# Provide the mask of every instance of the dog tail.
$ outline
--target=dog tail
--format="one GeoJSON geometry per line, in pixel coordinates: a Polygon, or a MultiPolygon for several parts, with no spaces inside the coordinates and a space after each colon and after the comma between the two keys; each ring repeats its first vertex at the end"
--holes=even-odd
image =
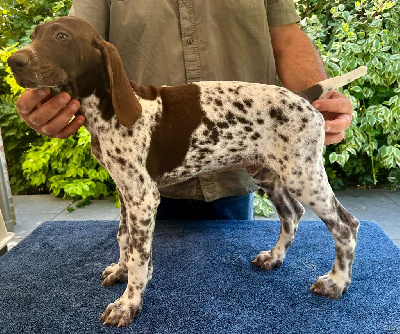
{"type": "Polygon", "coordinates": [[[340,76],[335,77],[327,79],[316,84],[305,90],[297,94],[309,101],[310,103],[318,99],[325,94],[330,91],[342,87],[351,82],[365,75],[367,71],[367,66],[361,66],[356,69],[340,76]]]}

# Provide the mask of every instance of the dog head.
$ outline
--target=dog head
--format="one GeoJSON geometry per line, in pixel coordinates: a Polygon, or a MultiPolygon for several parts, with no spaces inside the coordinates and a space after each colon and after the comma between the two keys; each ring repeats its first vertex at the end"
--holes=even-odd
{"type": "Polygon", "coordinates": [[[32,42],[9,57],[8,63],[19,85],[26,88],[36,89],[46,87],[59,91],[63,90],[69,92],[73,98],[83,97],[81,92],[91,90],[92,94],[98,84],[96,77],[102,78],[107,91],[112,99],[112,104],[117,117],[121,124],[128,127],[133,125],[141,114],[141,106],[136,97],[125,74],[119,54],[113,45],[105,41],[87,21],[76,17],[63,17],[37,26],[32,36],[32,42]]]}

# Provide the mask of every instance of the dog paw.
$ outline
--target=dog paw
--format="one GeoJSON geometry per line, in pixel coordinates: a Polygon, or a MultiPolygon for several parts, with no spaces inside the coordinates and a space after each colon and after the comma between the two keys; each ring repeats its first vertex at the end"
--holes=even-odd
{"type": "Polygon", "coordinates": [[[108,306],[101,316],[99,320],[103,322],[103,325],[121,327],[126,327],[130,325],[135,317],[136,317],[140,314],[142,307],[141,303],[138,305],[130,303],[123,301],[121,298],[110,304],[108,306]]]}
{"type": "Polygon", "coordinates": [[[317,294],[323,296],[334,299],[340,298],[347,290],[350,284],[350,281],[344,281],[341,283],[335,282],[334,278],[329,275],[329,273],[326,275],[320,276],[316,281],[311,287],[310,289],[317,294]]]}
{"type": "Polygon", "coordinates": [[[119,264],[120,263],[117,264],[113,263],[104,270],[102,274],[103,279],[104,279],[102,283],[103,286],[111,286],[119,282],[126,282],[128,277],[128,271],[126,265],[125,267],[119,264]]]}
{"type": "Polygon", "coordinates": [[[272,251],[262,251],[252,262],[252,263],[261,268],[267,270],[271,270],[275,268],[280,267],[283,263],[283,259],[280,258],[275,256],[274,255],[272,251]]]}

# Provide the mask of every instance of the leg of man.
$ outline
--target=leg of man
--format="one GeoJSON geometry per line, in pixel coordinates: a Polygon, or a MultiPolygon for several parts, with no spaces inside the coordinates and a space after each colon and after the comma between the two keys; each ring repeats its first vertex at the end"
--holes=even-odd
{"type": "Polygon", "coordinates": [[[249,220],[253,219],[253,204],[254,194],[249,194],[247,195],[225,197],[212,202],[206,202],[198,200],[184,199],[172,199],[164,197],[161,197],[161,202],[158,208],[156,219],[159,220],[249,220]]]}

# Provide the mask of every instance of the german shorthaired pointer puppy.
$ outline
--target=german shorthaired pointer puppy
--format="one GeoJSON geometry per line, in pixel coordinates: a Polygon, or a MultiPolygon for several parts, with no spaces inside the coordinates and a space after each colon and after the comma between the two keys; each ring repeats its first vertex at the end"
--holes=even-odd
{"type": "Polygon", "coordinates": [[[276,206],[281,222],[281,233],[273,250],[262,251],[253,261],[256,266],[269,270],[282,265],[285,255],[295,236],[299,220],[304,210],[300,203],[311,207],[325,223],[335,241],[335,259],[332,269],[325,275],[319,277],[311,288],[315,293],[332,298],[339,298],[349,288],[359,222],[343,208],[334,196],[325,173],[322,155],[325,129],[323,116],[309,104],[327,91],[340,87],[365,74],[367,68],[361,67],[340,77],[326,80],[298,94],[277,86],[239,82],[202,82],[170,87],[139,86],[127,79],[118,53],[114,46],[103,40],[88,22],[74,17],[64,17],[38,26],[32,36],[32,43],[12,55],[8,61],[19,85],[28,88],[50,87],[57,91],[66,91],[81,101],[81,111],[86,117],[86,127],[91,135],[92,153],[109,172],[118,187],[121,204],[121,215],[118,236],[120,255],[118,263],[109,265],[103,273],[103,285],[109,286],[119,282],[129,281],[122,296],[107,307],[100,319],[107,325],[127,327],[140,312],[146,286],[152,275],[152,239],[159,196],[158,188],[185,180],[199,174],[235,168],[246,167],[253,172],[255,182],[265,191],[276,206]]]}

